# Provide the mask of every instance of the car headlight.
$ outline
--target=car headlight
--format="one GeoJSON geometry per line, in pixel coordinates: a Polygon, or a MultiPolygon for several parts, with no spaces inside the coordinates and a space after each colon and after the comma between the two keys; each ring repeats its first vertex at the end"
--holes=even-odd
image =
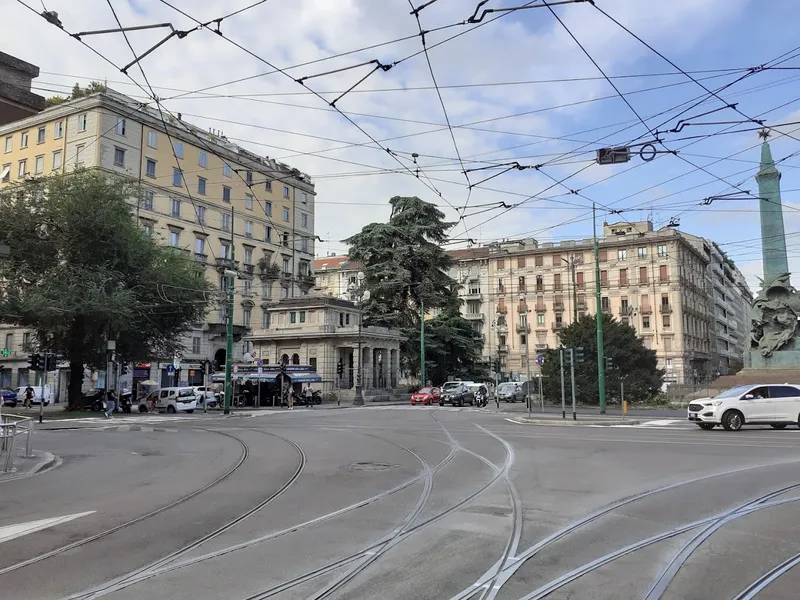
{"type": "Polygon", "coordinates": [[[719,406],[724,402],[720,401],[715,401],[710,405],[717,406],[719,406]]]}

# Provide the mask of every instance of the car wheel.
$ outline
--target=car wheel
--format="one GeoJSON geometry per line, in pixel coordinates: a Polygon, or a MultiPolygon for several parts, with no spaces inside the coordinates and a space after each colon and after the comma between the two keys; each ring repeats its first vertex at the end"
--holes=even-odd
{"type": "Polygon", "coordinates": [[[213,408],[212,409],[217,407],[217,403],[215,402],[209,402],[208,405],[209,408],[213,408]]]}
{"type": "Polygon", "coordinates": [[[729,410],[723,415],[722,420],[723,428],[727,431],[739,431],[742,427],[744,423],[744,418],[741,412],[734,410],[729,410]]]}
{"type": "Polygon", "coordinates": [[[139,413],[144,413],[148,412],[147,406],[143,404],[138,405],[138,409],[139,413]]]}
{"type": "Polygon", "coordinates": [[[445,405],[445,403],[443,402],[439,402],[439,406],[442,407],[446,406],[445,405]]]}
{"type": "Polygon", "coordinates": [[[776,424],[771,424],[771,427],[774,429],[781,430],[786,428],[788,424],[786,423],[774,423],[776,424]]]}
{"type": "Polygon", "coordinates": [[[166,412],[170,414],[175,414],[176,412],[176,408],[172,405],[168,405],[166,409],[166,412]]]}
{"type": "Polygon", "coordinates": [[[185,411],[186,413],[191,414],[194,412],[194,409],[190,409],[185,411]]]}
{"type": "Polygon", "coordinates": [[[704,430],[710,430],[714,429],[715,425],[714,423],[698,423],[697,426],[704,430]]]}
{"type": "Polygon", "coordinates": [[[10,408],[15,408],[17,404],[16,402],[10,402],[5,405],[12,407],[10,408]]]}
{"type": "Polygon", "coordinates": [[[101,404],[98,400],[91,405],[91,411],[95,412],[99,412],[101,409],[101,404]]]}

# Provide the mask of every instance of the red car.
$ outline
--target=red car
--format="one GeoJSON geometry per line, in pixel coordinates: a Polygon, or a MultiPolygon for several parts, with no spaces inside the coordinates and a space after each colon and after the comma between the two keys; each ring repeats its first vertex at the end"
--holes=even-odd
{"type": "Polygon", "coordinates": [[[439,388],[431,387],[425,387],[420,389],[411,396],[411,404],[414,405],[418,404],[431,405],[439,402],[440,390],[439,388]]]}

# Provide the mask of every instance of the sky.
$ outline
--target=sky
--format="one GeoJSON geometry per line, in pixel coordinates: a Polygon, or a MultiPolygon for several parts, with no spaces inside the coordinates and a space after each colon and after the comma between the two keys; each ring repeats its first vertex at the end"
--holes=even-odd
{"type": "MultiPolygon", "coordinates": [[[[796,3],[791,0],[673,0],[669,2],[599,0],[546,7],[541,1],[493,0],[482,2],[474,23],[468,21],[479,4],[477,0],[436,0],[412,15],[421,0],[222,0],[23,0],[0,2],[1,50],[41,67],[33,90],[45,96],[68,92],[74,84],[104,79],[111,88],[152,104],[155,93],[164,109],[206,129],[215,129],[253,152],[286,162],[312,176],[316,186],[316,255],[347,253],[345,239],[371,222],[388,220],[390,197],[413,195],[437,204],[452,224],[450,248],[529,236],[543,242],[592,237],[591,205],[596,202],[598,222],[652,220],[656,229],[677,218],[682,230],[717,241],[757,290],[761,270],[756,174],[760,152],[756,118],[772,129],[772,151],[781,172],[790,269],[800,269],[800,52],[796,45],[796,3]],[[68,33],[117,28],[114,12],[124,27],[169,23],[187,36],[171,38],[125,74],[119,70],[134,58],[121,32],[72,38],[68,33]],[[628,164],[599,165],[594,161],[597,148],[635,144],[628,164]],[[64,32],[37,15],[44,7],[59,14],[64,32]],[[221,18],[219,35],[190,18],[205,23],[221,18]],[[650,162],[640,158],[640,149],[658,151],[650,162]]],[[[128,39],[139,56],[170,32],[159,28],[128,33],[128,39]]]]}

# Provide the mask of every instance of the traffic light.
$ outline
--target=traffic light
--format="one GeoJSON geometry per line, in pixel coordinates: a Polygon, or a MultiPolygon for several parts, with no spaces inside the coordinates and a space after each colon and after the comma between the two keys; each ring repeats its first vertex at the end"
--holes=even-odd
{"type": "Polygon", "coordinates": [[[123,364],[121,367],[121,375],[125,375],[128,374],[128,368],[127,364],[123,364]]]}
{"type": "Polygon", "coordinates": [[[582,347],[576,347],[575,349],[574,347],[574,352],[576,363],[581,363],[583,362],[585,357],[584,354],[584,348],[582,347]]]}
{"type": "Polygon", "coordinates": [[[494,369],[495,373],[500,373],[501,371],[501,362],[499,358],[495,358],[494,361],[494,369]]]}
{"type": "Polygon", "coordinates": [[[337,364],[337,373],[340,377],[343,375],[344,371],[344,367],[343,360],[340,358],[337,364]]]}
{"type": "Polygon", "coordinates": [[[28,361],[30,370],[37,371],[42,371],[42,360],[41,354],[35,353],[28,356],[28,361]]]}
{"type": "Polygon", "coordinates": [[[48,371],[53,371],[57,369],[57,364],[58,358],[55,354],[51,354],[46,356],[44,370],[48,371]]]}
{"type": "Polygon", "coordinates": [[[605,364],[606,370],[611,370],[613,366],[613,361],[612,357],[605,357],[605,364]]]}

